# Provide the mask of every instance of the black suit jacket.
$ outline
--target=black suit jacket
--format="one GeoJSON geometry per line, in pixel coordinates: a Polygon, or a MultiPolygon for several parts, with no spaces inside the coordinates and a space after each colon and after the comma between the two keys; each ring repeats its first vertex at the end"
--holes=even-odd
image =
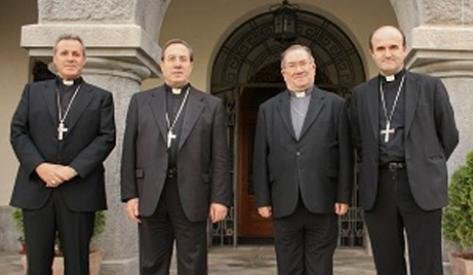
{"type": "Polygon", "coordinates": [[[64,183],[57,188],[61,193],[67,206],[74,211],[94,211],[106,208],[106,200],[103,162],[115,145],[115,131],[113,99],[111,93],[89,84],[84,81],[71,107],[70,112],[65,122],[68,129],[62,142],[57,140],[58,115],[56,98],[57,94],[56,79],[26,84],[19,104],[14,114],[11,125],[11,143],[20,163],[10,205],[28,209],[38,209],[44,205],[52,192],[39,177],[34,170],[40,163],[45,162],[69,165],[77,171],[78,175],[69,181],[64,183]]]}
{"type": "MultiPolygon", "coordinates": [[[[185,215],[190,221],[201,221],[207,218],[211,201],[231,206],[232,192],[229,170],[229,158],[227,146],[225,116],[222,101],[216,97],[191,87],[183,119],[177,159],[178,188],[185,215]]],[[[122,201],[126,201],[132,198],[139,198],[139,210],[141,216],[152,216],[157,206],[165,183],[168,164],[168,155],[166,143],[167,127],[165,119],[166,107],[165,86],[160,86],[154,89],[134,94],[131,100],[127,116],[123,148],[121,172],[121,193],[122,201]]]]}
{"type": "Polygon", "coordinates": [[[271,205],[273,214],[276,218],[289,215],[295,211],[300,195],[304,204],[309,211],[316,213],[334,213],[334,202],[349,203],[351,194],[353,169],[353,151],[350,138],[347,112],[343,99],[336,95],[314,87],[310,103],[299,140],[295,138],[290,111],[290,95],[288,91],[283,92],[262,104],[259,109],[255,140],[254,153],[253,183],[258,207],[271,205]]]}
{"type": "MultiPolygon", "coordinates": [[[[448,201],[447,184],[448,180],[446,162],[458,143],[458,133],[455,123],[453,110],[450,104],[447,92],[440,79],[425,75],[406,72],[405,86],[405,112],[404,147],[408,178],[413,196],[417,204],[424,210],[431,210],[440,208],[446,205],[448,201]]],[[[351,103],[351,114],[354,142],[357,149],[359,160],[359,180],[361,204],[365,210],[371,209],[375,203],[378,185],[379,153],[379,89],[378,76],[354,88],[351,103]]]]}

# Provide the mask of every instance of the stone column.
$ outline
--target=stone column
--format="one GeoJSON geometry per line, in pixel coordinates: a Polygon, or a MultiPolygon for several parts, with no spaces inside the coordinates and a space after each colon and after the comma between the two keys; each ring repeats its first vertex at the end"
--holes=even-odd
{"type": "Polygon", "coordinates": [[[68,1],[38,0],[39,24],[23,26],[21,37],[21,46],[27,49],[31,58],[49,61],[52,53],[52,46],[59,35],[66,33],[79,34],[87,47],[87,63],[83,72],[84,80],[113,92],[115,107],[115,117],[117,128],[117,146],[106,161],[106,180],[108,207],[105,231],[96,244],[106,251],[101,274],[127,275],[138,274],[138,250],[137,227],[127,220],[123,212],[123,206],[120,200],[119,175],[125,117],[131,95],[140,90],[141,81],[147,77],[160,75],[157,65],[160,54],[160,49],[156,42],[164,15],[170,0],[74,0],[68,1]]]}
{"type": "MultiPolygon", "coordinates": [[[[449,177],[461,165],[465,163],[465,157],[467,153],[473,149],[473,122],[472,117],[473,95],[473,27],[457,26],[441,26],[423,25],[413,29],[411,34],[412,38],[412,48],[407,59],[407,65],[411,71],[432,75],[441,78],[447,89],[455,114],[455,119],[460,135],[460,141],[458,146],[448,161],[449,177]]],[[[443,240],[443,256],[444,262],[448,261],[448,254],[452,249],[449,243],[443,240]]],[[[444,268],[445,274],[450,274],[448,264],[444,263],[444,268]]]]}
{"type": "Polygon", "coordinates": [[[120,178],[120,169],[123,135],[125,124],[125,119],[128,106],[132,94],[140,90],[140,84],[141,80],[150,75],[150,70],[145,66],[134,63],[119,61],[108,58],[94,57],[90,57],[83,73],[84,79],[89,82],[105,88],[113,93],[115,108],[115,118],[117,129],[117,145],[105,162],[108,211],[106,213],[106,225],[105,230],[98,240],[95,246],[105,251],[105,259],[102,265],[102,269],[101,274],[118,274],[122,275],[131,274],[138,274],[138,240],[137,236],[136,225],[127,220],[123,211],[123,205],[120,201],[120,190],[119,186],[120,178]]]}
{"type": "Polygon", "coordinates": [[[473,122],[472,117],[473,95],[473,27],[457,26],[435,26],[423,25],[413,29],[412,33],[412,47],[407,60],[407,65],[412,71],[429,74],[435,76],[440,77],[448,90],[449,96],[455,112],[455,118],[460,134],[460,143],[449,160],[448,164],[450,175],[460,165],[464,163],[466,153],[473,150],[473,122]]]}
{"type": "Polygon", "coordinates": [[[450,175],[460,165],[464,162],[466,153],[473,149],[473,130],[470,110],[473,103],[473,2],[461,0],[436,1],[424,0],[390,0],[392,6],[396,13],[400,27],[405,33],[410,51],[405,64],[413,71],[429,74],[440,77],[447,88],[455,112],[456,120],[460,133],[460,143],[450,159],[448,164],[450,175]]]}

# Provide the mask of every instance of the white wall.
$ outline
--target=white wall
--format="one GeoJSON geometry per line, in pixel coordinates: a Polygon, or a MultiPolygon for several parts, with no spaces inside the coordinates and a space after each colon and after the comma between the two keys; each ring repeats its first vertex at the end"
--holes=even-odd
{"type": "Polygon", "coordinates": [[[1,39],[0,50],[0,58],[1,62],[0,71],[0,82],[1,86],[0,97],[0,181],[0,205],[6,205],[8,204],[18,164],[17,160],[12,151],[9,140],[11,117],[18,103],[23,87],[28,80],[29,60],[27,51],[19,47],[20,43],[20,30],[22,25],[34,23],[37,21],[37,5],[35,0],[2,0],[0,3],[0,35],[1,39]]]}

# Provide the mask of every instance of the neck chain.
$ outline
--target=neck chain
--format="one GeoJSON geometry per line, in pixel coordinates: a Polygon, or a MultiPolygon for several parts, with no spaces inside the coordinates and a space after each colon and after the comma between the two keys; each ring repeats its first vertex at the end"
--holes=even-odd
{"type": "Polygon", "coordinates": [[[181,103],[179,107],[178,111],[171,124],[168,113],[167,111],[165,117],[168,129],[167,138],[167,148],[169,149],[171,146],[172,140],[177,138],[178,137],[174,134],[173,130],[180,116],[189,94],[190,88],[191,87],[188,87],[185,94],[184,98],[181,103]]]}
{"type": "Polygon", "coordinates": [[[386,121],[386,128],[383,130],[381,130],[381,135],[384,135],[384,141],[385,143],[389,142],[389,135],[395,133],[395,129],[390,127],[393,115],[397,106],[398,101],[404,82],[405,78],[404,74],[399,85],[393,105],[391,110],[389,114],[388,113],[384,96],[384,91],[382,86],[382,82],[380,80],[380,87],[379,89],[381,96],[382,105],[386,121]]]}
{"type": "Polygon", "coordinates": [[[63,115],[61,104],[60,101],[60,93],[58,89],[57,100],[58,115],[59,123],[57,130],[58,132],[58,140],[63,140],[64,133],[68,131],[68,128],[66,128],[64,122],[68,115],[73,102],[81,86],[82,85],[78,85],[73,94],[73,95],[69,101],[69,102],[63,115]]]}

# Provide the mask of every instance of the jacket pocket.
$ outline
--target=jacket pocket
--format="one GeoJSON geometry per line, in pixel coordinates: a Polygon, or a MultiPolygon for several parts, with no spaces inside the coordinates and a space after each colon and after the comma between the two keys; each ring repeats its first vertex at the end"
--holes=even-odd
{"type": "Polygon", "coordinates": [[[138,180],[140,178],[144,178],[144,170],[142,169],[136,169],[135,172],[135,176],[138,180]]]}
{"type": "Polygon", "coordinates": [[[210,179],[208,174],[202,174],[202,182],[205,184],[209,184],[209,181],[210,179]]]}

